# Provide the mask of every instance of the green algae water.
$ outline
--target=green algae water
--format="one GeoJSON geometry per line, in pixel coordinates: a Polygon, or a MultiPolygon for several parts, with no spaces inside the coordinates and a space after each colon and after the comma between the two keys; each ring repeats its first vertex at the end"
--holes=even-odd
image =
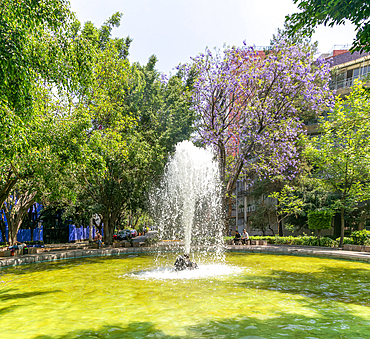
{"type": "MultiPolygon", "coordinates": [[[[137,256],[102,257],[37,264],[10,268],[0,270],[0,338],[66,339],[75,338],[239,338],[246,339],[279,338],[351,338],[370,338],[370,264],[340,260],[305,257],[239,253],[228,253],[224,264],[196,272],[186,273],[182,276],[167,269],[156,268],[156,256],[145,255],[137,256]]],[[[173,263],[175,257],[167,259],[173,263]]]]}

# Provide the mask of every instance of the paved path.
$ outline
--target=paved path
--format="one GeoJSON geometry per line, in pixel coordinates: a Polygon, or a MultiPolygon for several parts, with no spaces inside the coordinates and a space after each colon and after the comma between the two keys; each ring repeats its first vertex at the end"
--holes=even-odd
{"type": "MultiPolygon", "coordinates": [[[[69,259],[102,256],[106,256],[143,253],[154,253],[160,251],[169,251],[172,249],[168,246],[119,248],[105,247],[102,249],[94,249],[78,248],[76,244],[71,245],[64,244],[64,248],[46,248],[47,252],[11,257],[0,258],[0,268],[4,267],[22,265],[32,263],[36,263],[69,259]]],[[[226,251],[233,252],[266,253],[305,256],[310,256],[330,258],[352,260],[361,261],[370,263],[370,253],[364,252],[345,251],[341,249],[309,246],[270,245],[265,246],[253,245],[231,245],[226,247],[226,251]]]]}

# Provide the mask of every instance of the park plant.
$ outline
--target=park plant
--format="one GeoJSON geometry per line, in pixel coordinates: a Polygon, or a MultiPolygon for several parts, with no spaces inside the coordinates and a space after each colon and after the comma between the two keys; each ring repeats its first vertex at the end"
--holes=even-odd
{"type": "Polygon", "coordinates": [[[89,54],[83,53],[87,49],[82,39],[76,39],[73,35],[74,14],[69,10],[69,2],[65,0],[27,0],[21,1],[3,0],[0,7],[0,44],[1,48],[0,69],[0,142],[1,146],[0,151],[0,207],[18,182],[30,178],[33,174],[24,158],[37,158],[37,151],[33,142],[35,130],[39,127],[39,112],[38,108],[39,92],[48,89],[55,95],[62,90],[78,93],[81,88],[86,88],[89,78],[89,54]]]}
{"type": "Polygon", "coordinates": [[[323,24],[332,27],[335,25],[345,25],[346,19],[355,25],[356,36],[354,40],[352,50],[355,51],[366,52],[370,51],[370,36],[369,21],[370,7],[368,1],[359,0],[355,1],[329,0],[292,0],[298,6],[299,12],[286,16],[286,21],[288,24],[290,36],[294,36],[299,31],[305,31],[307,36],[311,36],[318,25],[323,24]]]}
{"type": "Polygon", "coordinates": [[[188,139],[193,130],[194,112],[189,110],[188,82],[180,72],[166,80],[156,69],[157,57],[151,56],[146,66],[135,63],[131,64],[127,58],[129,41],[111,38],[111,28],[119,26],[121,17],[120,13],[116,13],[99,28],[88,22],[75,34],[90,40],[94,58],[91,81],[85,95],[74,105],[74,110],[87,114],[91,119],[91,127],[87,135],[86,146],[89,156],[76,175],[77,181],[78,199],[68,206],[68,213],[73,215],[79,213],[87,214],[98,213],[104,228],[104,242],[110,245],[115,227],[120,227],[124,221],[128,220],[130,225],[135,226],[136,222],[147,210],[147,194],[152,186],[158,182],[168,157],[177,142],[188,139]]]}
{"type": "Polygon", "coordinates": [[[332,220],[335,213],[334,211],[330,210],[317,210],[315,211],[309,211],[308,214],[308,225],[309,229],[313,230],[317,230],[317,235],[319,239],[322,232],[320,231],[324,229],[328,229],[332,228],[332,220]]]}
{"type": "Polygon", "coordinates": [[[370,122],[368,115],[370,107],[370,102],[364,99],[364,94],[363,83],[360,81],[356,81],[350,94],[344,99],[337,97],[334,109],[329,111],[326,117],[320,120],[320,136],[307,140],[306,154],[314,169],[313,175],[324,185],[333,192],[337,194],[338,198],[331,207],[331,209],[340,211],[341,219],[341,237],[339,246],[343,247],[343,242],[345,223],[345,211],[350,212],[356,208],[359,202],[367,200],[370,192],[369,187],[370,155],[370,140],[369,136],[370,122]]]}

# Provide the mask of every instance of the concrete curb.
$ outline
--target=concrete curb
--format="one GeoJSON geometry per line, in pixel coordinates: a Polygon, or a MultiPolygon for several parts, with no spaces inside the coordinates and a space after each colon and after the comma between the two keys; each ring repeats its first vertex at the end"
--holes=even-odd
{"type": "MultiPolygon", "coordinates": [[[[96,249],[72,250],[24,255],[17,257],[6,257],[0,258],[0,268],[35,263],[49,262],[69,259],[106,256],[122,255],[127,254],[152,253],[158,253],[158,247],[132,247],[130,248],[110,248],[96,249]]],[[[258,245],[230,245],[225,247],[227,252],[254,253],[276,254],[319,257],[359,261],[370,263],[370,253],[362,252],[344,251],[339,249],[316,247],[293,246],[275,245],[260,246],[258,245]]],[[[161,246],[160,250],[165,251],[170,251],[170,249],[161,246]]]]}

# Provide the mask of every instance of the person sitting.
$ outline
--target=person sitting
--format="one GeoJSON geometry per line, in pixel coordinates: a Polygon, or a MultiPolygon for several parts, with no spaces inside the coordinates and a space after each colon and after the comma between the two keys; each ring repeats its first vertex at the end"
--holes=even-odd
{"type": "Polygon", "coordinates": [[[241,235],[240,234],[237,229],[235,235],[235,236],[233,240],[234,245],[236,245],[240,244],[241,235]]]}
{"type": "Polygon", "coordinates": [[[16,241],[17,242],[13,245],[8,247],[8,250],[13,251],[17,249],[22,249],[26,247],[26,244],[16,241]]]}
{"type": "Polygon", "coordinates": [[[246,231],[246,229],[243,229],[243,232],[241,238],[242,244],[246,245],[248,240],[249,240],[249,235],[246,231]]]}
{"type": "Polygon", "coordinates": [[[100,231],[96,231],[96,233],[94,239],[95,243],[98,244],[98,248],[102,247],[102,237],[99,232],[100,231]]]}

